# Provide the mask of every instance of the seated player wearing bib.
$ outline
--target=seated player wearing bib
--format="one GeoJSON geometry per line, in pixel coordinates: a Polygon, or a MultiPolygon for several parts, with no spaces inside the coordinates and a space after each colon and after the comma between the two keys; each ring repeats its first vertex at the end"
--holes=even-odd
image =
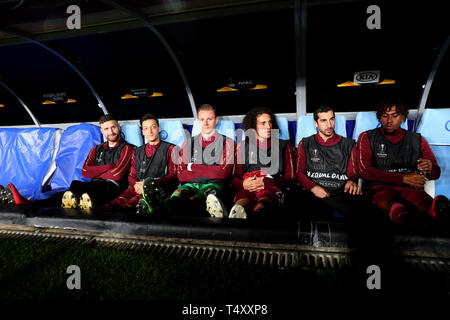
{"type": "Polygon", "coordinates": [[[314,111],[314,124],[318,130],[316,134],[302,139],[299,144],[297,152],[297,181],[307,192],[304,196],[307,209],[312,218],[331,218],[336,211],[345,217],[352,218],[358,218],[367,211],[368,203],[363,198],[361,189],[356,182],[359,176],[356,158],[356,147],[353,140],[335,133],[335,115],[333,109],[329,106],[323,106],[314,111]]]}
{"type": "MultiPolygon", "coordinates": [[[[58,193],[47,199],[34,202],[34,204],[42,206],[53,206],[59,204],[64,208],[79,208],[87,213],[91,213],[94,207],[102,205],[112,200],[122,193],[128,185],[127,178],[129,171],[133,146],[127,143],[120,135],[120,126],[117,120],[111,114],[105,114],[99,120],[101,132],[107,141],[92,148],[89,153],[82,168],[82,173],[83,177],[92,179],[86,182],[77,180],[72,181],[68,191],[58,193]]],[[[10,183],[5,189],[0,197],[13,204],[30,203],[20,195],[18,190],[10,183]]]]}
{"type": "Polygon", "coordinates": [[[234,205],[230,211],[229,218],[243,218],[260,216],[274,211],[283,203],[284,195],[283,190],[295,181],[294,166],[294,157],[292,148],[288,140],[279,140],[277,136],[272,138],[272,131],[278,129],[276,117],[269,108],[254,108],[247,113],[243,121],[243,128],[246,134],[245,140],[239,143],[237,149],[235,167],[232,183],[236,191],[234,205]]]}
{"type": "Polygon", "coordinates": [[[182,145],[179,162],[177,169],[177,177],[181,184],[174,192],[166,202],[169,213],[173,215],[203,215],[206,209],[210,216],[221,218],[226,214],[226,210],[221,199],[223,197],[225,185],[231,176],[234,160],[234,141],[221,134],[216,131],[216,126],[218,122],[215,108],[207,103],[198,108],[198,119],[201,129],[201,133],[193,137],[182,145]]]}
{"type": "Polygon", "coordinates": [[[363,132],[358,138],[358,154],[360,173],[364,181],[364,189],[377,207],[396,224],[407,223],[409,218],[417,218],[422,214],[426,214],[434,218],[444,217],[448,214],[450,207],[449,200],[444,196],[438,196],[434,199],[424,191],[426,179],[434,180],[440,178],[441,170],[428,143],[420,134],[401,129],[401,123],[406,120],[408,113],[407,105],[399,99],[385,99],[379,105],[377,111],[377,118],[381,123],[381,127],[363,132]],[[414,213],[420,213],[417,217],[414,213]]]}
{"type": "Polygon", "coordinates": [[[146,114],[140,119],[140,123],[143,135],[148,141],[146,144],[135,149],[131,159],[131,167],[128,179],[130,187],[126,190],[118,197],[101,208],[105,211],[137,209],[138,213],[152,213],[160,209],[165,196],[171,194],[177,185],[178,181],[176,175],[176,166],[172,158],[178,154],[177,147],[170,143],[161,140],[159,136],[161,129],[159,125],[159,120],[151,114],[146,114]]]}

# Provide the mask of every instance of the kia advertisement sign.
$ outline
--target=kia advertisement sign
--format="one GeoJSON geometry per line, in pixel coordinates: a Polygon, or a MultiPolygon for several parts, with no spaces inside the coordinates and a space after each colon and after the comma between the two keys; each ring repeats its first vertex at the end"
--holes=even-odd
{"type": "Polygon", "coordinates": [[[379,82],[380,76],[380,71],[378,70],[376,71],[365,71],[355,72],[354,74],[354,78],[353,82],[357,84],[377,83],[379,82]]]}

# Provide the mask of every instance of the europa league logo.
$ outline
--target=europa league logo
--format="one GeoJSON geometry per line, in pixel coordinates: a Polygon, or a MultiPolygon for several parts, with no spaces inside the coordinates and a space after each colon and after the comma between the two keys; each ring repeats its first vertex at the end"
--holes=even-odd
{"type": "Polygon", "coordinates": [[[313,149],[312,152],[312,156],[311,161],[315,162],[319,162],[320,160],[321,159],[317,156],[319,156],[319,152],[318,149],[313,149]]]}
{"type": "Polygon", "coordinates": [[[387,156],[386,149],[386,145],[384,144],[380,144],[379,147],[379,152],[377,154],[378,157],[382,157],[383,158],[387,156]]]}

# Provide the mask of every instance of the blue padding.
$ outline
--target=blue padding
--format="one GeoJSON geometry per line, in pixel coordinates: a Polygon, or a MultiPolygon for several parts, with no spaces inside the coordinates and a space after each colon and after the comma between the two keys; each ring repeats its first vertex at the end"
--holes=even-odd
{"type": "MultiPolygon", "coordinates": [[[[182,144],[186,139],[186,134],[181,120],[160,120],[159,123],[161,129],[160,134],[160,138],[164,141],[172,143],[176,145],[181,148],[182,144]]],[[[148,141],[145,139],[146,143],[148,141]]]]}
{"type": "Polygon", "coordinates": [[[407,126],[409,131],[413,131],[415,120],[413,119],[408,119],[407,122],[407,126]]]}
{"type": "Polygon", "coordinates": [[[289,133],[289,127],[287,118],[283,117],[277,117],[277,123],[280,131],[279,134],[279,139],[284,140],[290,140],[289,133]]]}
{"type": "Polygon", "coordinates": [[[245,136],[242,123],[235,123],[236,140],[235,138],[235,140],[236,142],[244,140],[245,136]]]}
{"type": "Polygon", "coordinates": [[[73,180],[87,181],[91,180],[83,177],[81,171],[84,163],[91,149],[102,142],[102,136],[99,126],[83,123],[81,124],[68,127],[62,134],[58,151],[55,160],[56,166],[56,170],[50,184],[52,190],[43,194],[36,195],[36,199],[45,199],[57,192],[67,190],[73,180]]]}
{"type": "Polygon", "coordinates": [[[297,120],[297,127],[295,145],[298,146],[301,140],[305,137],[307,137],[317,133],[317,129],[314,125],[314,121],[313,116],[299,116],[297,120]]]}
{"type": "Polygon", "coordinates": [[[355,120],[348,120],[347,119],[346,124],[347,137],[352,137],[353,135],[353,133],[355,125],[355,120]]]}
{"type": "Polygon", "coordinates": [[[344,116],[340,115],[336,115],[335,118],[335,132],[340,135],[344,137],[347,137],[346,122],[346,120],[344,116]]]}
{"type": "Polygon", "coordinates": [[[143,137],[141,131],[141,127],[137,124],[122,124],[121,127],[122,137],[129,143],[137,147],[143,145],[143,137]]]}
{"type": "Polygon", "coordinates": [[[450,109],[426,109],[423,114],[419,124],[417,128],[417,132],[421,134],[430,144],[450,144],[450,109]]]}
{"type": "MultiPolygon", "coordinates": [[[[380,127],[381,125],[376,116],[376,112],[372,111],[370,112],[358,112],[358,113],[355,120],[355,126],[353,132],[353,139],[357,141],[360,134],[365,131],[380,127]]],[[[408,126],[407,121],[406,121],[401,124],[401,128],[408,130],[408,126]]]]}
{"type": "Polygon", "coordinates": [[[435,195],[444,195],[448,198],[450,198],[450,146],[441,146],[431,145],[431,148],[434,154],[441,169],[441,175],[439,179],[434,181],[435,187],[435,195]]]}
{"type": "Polygon", "coordinates": [[[236,139],[235,134],[235,125],[233,121],[229,120],[219,120],[219,121],[216,127],[216,130],[220,133],[234,140],[236,139]]]}
{"type": "Polygon", "coordinates": [[[192,125],[184,124],[183,123],[183,128],[189,132],[190,135],[192,131],[192,129],[193,126],[192,125]]]}
{"type": "MultiPolygon", "coordinates": [[[[227,120],[219,119],[217,126],[216,124],[216,129],[219,133],[224,135],[236,141],[235,130],[235,126],[233,121],[231,120],[227,120]]],[[[195,136],[201,133],[200,125],[199,124],[197,120],[194,120],[194,123],[192,129],[192,136],[195,136]]]]}
{"type": "Polygon", "coordinates": [[[40,190],[44,178],[50,166],[54,152],[54,136],[57,129],[53,128],[28,128],[24,129],[8,128],[0,128],[0,184],[4,186],[9,183],[13,183],[23,196],[28,199],[35,200],[34,194],[40,190]]]}
{"type": "MultiPolygon", "coordinates": [[[[300,116],[297,121],[297,127],[296,138],[295,142],[297,147],[303,138],[313,135],[317,133],[317,129],[314,124],[314,119],[312,115],[308,115],[304,116],[300,116]]],[[[345,117],[340,115],[335,115],[335,132],[343,137],[347,137],[346,125],[346,121],[345,117]]]]}
{"type": "MultiPolygon", "coordinates": [[[[198,120],[194,119],[193,125],[191,131],[191,136],[195,136],[199,134],[200,134],[201,131],[200,126],[198,122],[198,120]]],[[[217,130],[217,125],[216,128],[217,130]]]]}
{"type": "Polygon", "coordinates": [[[423,136],[431,146],[432,150],[441,169],[441,175],[439,179],[435,181],[435,195],[444,195],[450,198],[450,109],[426,109],[423,114],[417,129],[417,132],[423,136]]]}
{"type": "Polygon", "coordinates": [[[295,146],[296,130],[297,122],[295,121],[289,121],[288,124],[290,140],[291,145],[295,146]]]}

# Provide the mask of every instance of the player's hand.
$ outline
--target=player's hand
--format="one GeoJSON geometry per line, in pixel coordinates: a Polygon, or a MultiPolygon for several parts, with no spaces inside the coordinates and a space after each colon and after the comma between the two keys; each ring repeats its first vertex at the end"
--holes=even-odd
{"type": "Polygon", "coordinates": [[[256,178],[255,176],[247,178],[243,182],[243,188],[246,190],[250,190],[253,186],[254,182],[256,178]]]}
{"type": "Polygon", "coordinates": [[[344,187],[344,192],[347,192],[353,195],[362,195],[362,191],[360,187],[354,182],[350,180],[348,180],[344,187]]]}
{"type": "Polygon", "coordinates": [[[138,181],[140,182],[136,182],[134,186],[134,187],[136,194],[140,194],[138,195],[142,194],[143,182],[144,181],[138,181]]]}
{"type": "Polygon", "coordinates": [[[409,185],[417,187],[423,187],[426,181],[426,177],[424,175],[413,173],[409,173],[411,174],[404,174],[403,177],[403,183],[409,185]]]}
{"type": "Polygon", "coordinates": [[[253,187],[253,188],[249,191],[256,192],[263,190],[265,188],[264,181],[264,177],[257,177],[254,182],[253,187]]]}
{"type": "Polygon", "coordinates": [[[254,176],[248,178],[243,181],[243,188],[251,192],[256,192],[261,190],[265,188],[264,187],[263,177],[258,177],[254,176]]]}
{"type": "Polygon", "coordinates": [[[311,191],[315,196],[322,199],[330,196],[329,192],[327,191],[323,188],[319,186],[316,186],[312,188],[311,191]]]}
{"type": "Polygon", "coordinates": [[[417,160],[418,164],[417,166],[418,170],[425,172],[427,174],[431,174],[432,168],[432,164],[431,160],[420,158],[417,160]]]}

